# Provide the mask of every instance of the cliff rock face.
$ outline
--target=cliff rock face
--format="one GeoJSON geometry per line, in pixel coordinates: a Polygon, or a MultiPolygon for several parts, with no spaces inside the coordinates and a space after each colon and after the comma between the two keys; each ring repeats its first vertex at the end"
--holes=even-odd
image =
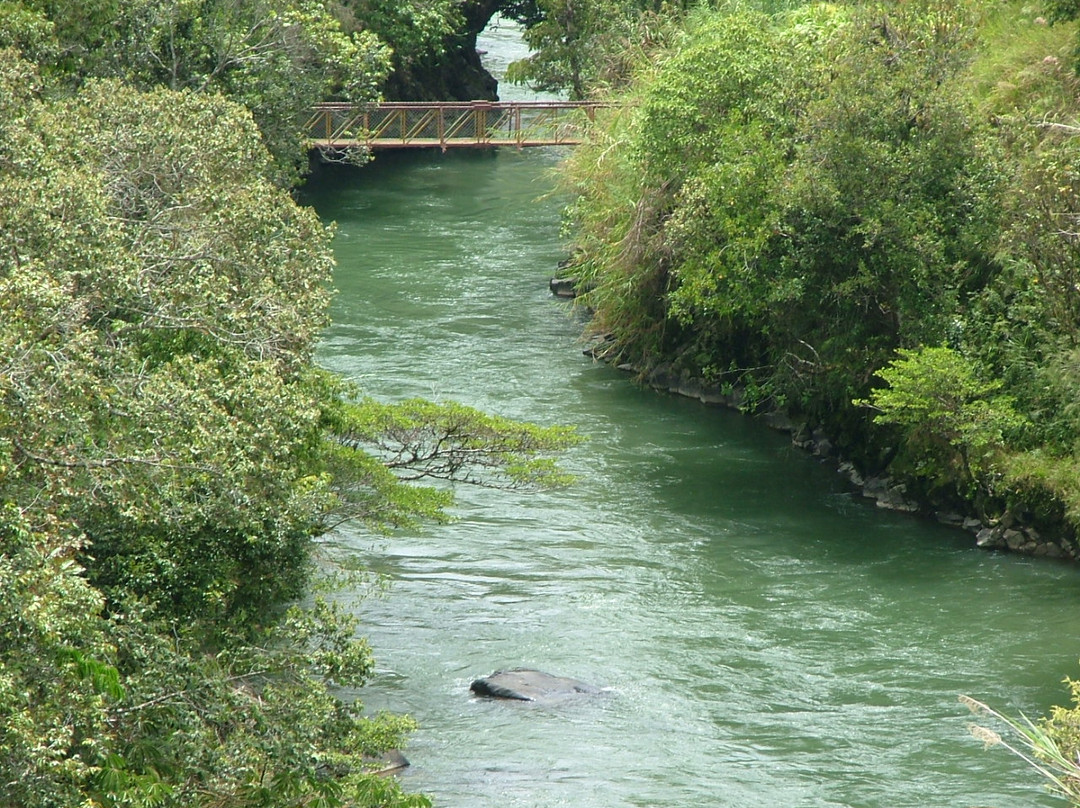
{"type": "Polygon", "coordinates": [[[398,66],[385,85],[384,94],[387,99],[404,101],[471,100],[497,100],[498,83],[483,66],[476,48],[477,38],[504,3],[504,0],[469,0],[463,4],[462,11],[466,23],[465,30],[447,42],[444,53],[437,57],[433,57],[398,66]]]}

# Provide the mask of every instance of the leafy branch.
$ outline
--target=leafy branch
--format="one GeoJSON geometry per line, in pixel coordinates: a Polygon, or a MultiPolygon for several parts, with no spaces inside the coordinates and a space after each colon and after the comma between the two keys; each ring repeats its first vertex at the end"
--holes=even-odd
{"type": "Polygon", "coordinates": [[[354,449],[371,451],[403,481],[437,479],[494,488],[550,488],[568,484],[573,479],[559,469],[548,455],[576,445],[581,440],[572,427],[541,427],[495,416],[456,403],[437,403],[416,399],[394,404],[385,404],[366,399],[356,404],[344,403],[337,410],[331,432],[341,445],[354,449]]]}

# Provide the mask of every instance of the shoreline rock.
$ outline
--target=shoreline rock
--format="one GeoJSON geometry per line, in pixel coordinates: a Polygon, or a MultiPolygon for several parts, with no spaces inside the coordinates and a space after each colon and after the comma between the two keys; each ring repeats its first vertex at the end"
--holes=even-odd
{"type": "Polygon", "coordinates": [[[549,283],[549,289],[555,296],[564,299],[573,299],[577,297],[576,287],[578,282],[577,278],[567,277],[553,277],[549,283]]]}
{"type": "Polygon", "coordinates": [[[410,766],[411,764],[401,751],[395,749],[387,751],[378,755],[367,757],[366,760],[374,767],[371,773],[381,776],[387,776],[399,773],[404,769],[410,766]]]}

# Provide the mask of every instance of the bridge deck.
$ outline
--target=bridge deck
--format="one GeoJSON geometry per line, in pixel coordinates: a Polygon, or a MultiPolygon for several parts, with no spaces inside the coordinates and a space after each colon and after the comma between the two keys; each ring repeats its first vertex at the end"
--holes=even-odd
{"type": "Polygon", "coordinates": [[[585,127],[603,104],[592,102],[390,102],[376,105],[322,104],[316,107],[305,126],[312,148],[329,151],[360,148],[373,150],[411,148],[489,148],[501,146],[523,147],[573,145],[580,143],[585,127]]]}

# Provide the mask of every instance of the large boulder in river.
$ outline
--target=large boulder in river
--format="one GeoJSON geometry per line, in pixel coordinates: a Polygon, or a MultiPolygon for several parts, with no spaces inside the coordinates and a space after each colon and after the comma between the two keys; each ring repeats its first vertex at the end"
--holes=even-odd
{"type": "Polygon", "coordinates": [[[469,688],[477,695],[495,698],[544,703],[555,703],[575,696],[600,694],[602,690],[595,686],[572,678],[557,676],[533,669],[518,668],[504,671],[498,671],[488,676],[474,680],[469,688]]]}

